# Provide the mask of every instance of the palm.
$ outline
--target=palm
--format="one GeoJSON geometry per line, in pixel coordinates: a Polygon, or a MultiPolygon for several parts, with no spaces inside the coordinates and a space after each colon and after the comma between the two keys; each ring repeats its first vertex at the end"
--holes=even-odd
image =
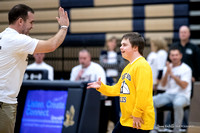
{"type": "Polygon", "coordinates": [[[58,22],[60,26],[65,25],[65,26],[69,26],[69,20],[68,15],[66,11],[64,11],[64,9],[60,7],[59,10],[59,17],[56,17],[58,22]]]}
{"type": "Polygon", "coordinates": [[[88,90],[90,88],[100,88],[101,84],[101,79],[100,79],[96,82],[88,83],[88,88],[87,86],[88,90]]]}

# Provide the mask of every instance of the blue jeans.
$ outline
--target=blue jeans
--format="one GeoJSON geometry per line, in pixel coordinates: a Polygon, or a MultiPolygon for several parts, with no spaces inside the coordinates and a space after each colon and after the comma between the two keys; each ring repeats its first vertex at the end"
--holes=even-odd
{"type": "MultiPolygon", "coordinates": [[[[183,109],[184,107],[189,105],[190,103],[190,102],[185,96],[177,94],[173,94],[164,93],[160,94],[159,94],[153,97],[155,112],[155,117],[157,121],[157,108],[163,107],[164,106],[169,103],[173,103],[174,115],[174,133],[178,133],[181,126],[184,115],[184,111],[183,109]]],[[[155,125],[156,125],[156,121],[155,121],[155,125]]]]}

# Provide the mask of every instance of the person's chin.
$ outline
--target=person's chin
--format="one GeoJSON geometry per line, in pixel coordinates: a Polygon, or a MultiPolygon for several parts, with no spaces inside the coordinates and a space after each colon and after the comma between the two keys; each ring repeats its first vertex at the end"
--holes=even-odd
{"type": "Polygon", "coordinates": [[[125,60],[126,58],[126,57],[123,53],[122,56],[125,60]]]}

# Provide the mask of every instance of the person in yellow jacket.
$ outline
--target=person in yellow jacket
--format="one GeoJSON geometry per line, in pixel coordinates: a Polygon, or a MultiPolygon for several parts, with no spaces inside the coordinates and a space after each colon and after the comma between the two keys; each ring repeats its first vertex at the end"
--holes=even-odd
{"type": "Polygon", "coordinates": [[[129,64],[125,67],[117,84],[113,86],[109,86],[102,83],[100,78],[97,82],[88,83],[88,88],[96,88],[100,92],[105,95],[110,96],[120,96],[120,100],[121,116],[120,121],[116,125],[112,133],[147,133],[154,128],[155,117],[152,92],[153,92],[153,83],[152,72],[150,67],[147,61],[142,57],[145,44],[145,40],[139,33],[135,32],[131,32],[123,35],[120,48],[122,55],[122,57],[128,60],[129,64]]]}

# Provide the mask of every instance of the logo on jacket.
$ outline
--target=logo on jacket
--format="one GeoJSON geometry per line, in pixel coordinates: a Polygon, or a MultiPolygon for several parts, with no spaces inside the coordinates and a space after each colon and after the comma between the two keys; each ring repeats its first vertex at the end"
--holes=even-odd
{"type": "Polygon", "coordinates": [[[130,94],[130,91],[128,86],[124,80],[121,86],[120,93],[123,94],[130,94]]]}
{"type": "Polygon", "coordinates": [[[190,55],[194,54],[193,53],[192,49],[188,48],[186,50],[186,54],[190,55]]]}

